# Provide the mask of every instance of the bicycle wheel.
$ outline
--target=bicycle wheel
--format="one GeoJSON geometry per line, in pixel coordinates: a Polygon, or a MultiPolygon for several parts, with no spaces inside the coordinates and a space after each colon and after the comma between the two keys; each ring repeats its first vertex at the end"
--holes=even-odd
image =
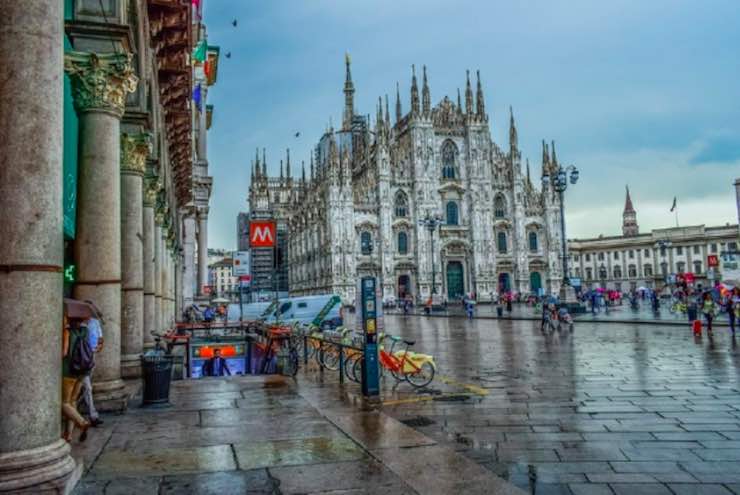
{"type": "Polygon", "coordinates": [[[324,354],[323,363],[322,363],[325,368],[332,371],[337,371],[339,368],[339,354],[336,349],[332,348],[331,350],[325,350],[324,354]]]}
{"type": "Polygon", "coordinates": [[[344,372],[346,377],[354,382],[353,370],[355,362],[358,358],[360,354],[353,354],[346,358],[344,364],[344,372]]]}
{"type": "Polygon", "coordinates": [[[291,349],[289,357],[292,366],[291,371],[291,377],[295,377],[297,374],[299,366],[299,355],[296,347],[292,348],[291,349]]]}
{"type": "Polygon", "coordinates": [[[419,388],[426,387],[433,379],[436,371],[430,362],[424,362],[420,367],[418,371],[414,370],[413,372],[404,374],[406,380],[413,386],[419,388]]]}
{"type": "Polygon", "coordinates": [[[362,363],[365,357],[361,356],[355,360],[352,367],[351,380],[357,383],[360,383],[362,375],[362,363]]]}

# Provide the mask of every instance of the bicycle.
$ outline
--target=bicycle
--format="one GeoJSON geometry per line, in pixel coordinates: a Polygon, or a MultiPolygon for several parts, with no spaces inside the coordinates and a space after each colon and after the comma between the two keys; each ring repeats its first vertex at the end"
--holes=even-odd
{"type": "MultiPolygon", "coordinates": [[[[434,378],[436,370],[436,366],[432,356],[418,353],[410,352],[408,349],[416,343],[413,341],[403,340],[398,337],[391,336],[392,343],[389,351],[386,351],[382,346],[379,350],[379,361],[382,368],[388,369],[393,377],[399,382],[404,380],[416,388],[422,388],[427,386],[434,378]],[[402,341],[407,347],[401,351],[394,352],[394,348],[397,343],[402,341]]],[[[361,366],[361,360],[357,360],[355,367],[361,366]]],[[[359,372],[356,368],[355,375],[359,372]]]]}

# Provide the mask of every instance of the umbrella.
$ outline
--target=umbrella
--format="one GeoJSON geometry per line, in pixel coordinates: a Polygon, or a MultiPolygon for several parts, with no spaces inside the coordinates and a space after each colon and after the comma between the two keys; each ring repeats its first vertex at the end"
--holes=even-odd
{"type": "Polygon", "coordinates": [[[227,299],[223,298],[218,298],[214,299],[210,302],[217,304],[225,304],[231,302],[227,299]]]}
{"type": "Polygon", "coordinates": [[[65,312],[69,318],[82,319],[87,319],[96,315],[96,312],[92,305],[86,302],[81,301],[69,298],[64,298],[64,308],[65,312]]]}
{"type": "Polygon", "coordinates": [[[649,289],[643,286],[636,288],[637,291],[648,291],[649,289]]]}

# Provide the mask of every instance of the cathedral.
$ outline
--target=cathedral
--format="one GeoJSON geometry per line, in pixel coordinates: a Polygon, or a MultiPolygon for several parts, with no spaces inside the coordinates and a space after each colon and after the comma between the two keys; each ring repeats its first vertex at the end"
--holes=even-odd
{"type": "MultiPolygon", "coordinates": [[[[285,253],[281,256],[287,272],[288,288],[292,295],[337,293],[349,304],[354,304],[357,278],[369,275],[377,277],[385,300],[409,295],[422,302],[434,293],[451,302],[473,292],[482,301],[490,300],[492,294],[506,291],[558,293],[563,278],[559,195],[549,184],[543,191],[538,180],[531,180],[528,161],[523,172],[513,112],[510,116],[508,148],[503,148],[492,141],[479,73],[474,93],[468,72],[463,103],[459,89],[456,102],[446,96],[433,107],[425,66],[421,75],[421,89],[412,66],[409,111],[404,113],[396,85],[395,118],[392,124],[387,97],[378,99],[375,121],[355,111],[350,61],[347,57],[342,128],[326,130],[312,153],[308,177],[304,163],[300,178],[292,176],[289,151],[277,177],[268,177],[265,156],[255,158],[248,198],[251,218],[274,218],[285,239],[285,253]]],[[[554,147],[543,143],[542,172],[551,176],[559,167],[554,147]]]]}

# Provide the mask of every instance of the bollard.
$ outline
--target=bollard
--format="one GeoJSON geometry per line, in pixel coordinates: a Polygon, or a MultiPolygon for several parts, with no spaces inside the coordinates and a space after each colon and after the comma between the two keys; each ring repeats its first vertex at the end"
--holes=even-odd
{"type": "Polygon", "coordinates": [[[303,345],[304,343],[303,350],[303,355],[304,365],[306,365],[307,367],[308,361],[308,336],[304,335],[303,338],[303,345]]]}
{"type": "Polygon", "coordinates": [[[344,384],[344,356],[343,347],[340,343],[340,345],[338,345],[339,349],[339,380],[340,384],[344,384]]]}

